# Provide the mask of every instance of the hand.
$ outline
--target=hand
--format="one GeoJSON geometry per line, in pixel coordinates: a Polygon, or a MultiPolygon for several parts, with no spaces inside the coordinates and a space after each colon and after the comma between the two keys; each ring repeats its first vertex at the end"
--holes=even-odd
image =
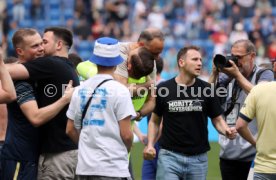
{"type": "Polygon", "coordinates": [[[226,67],[222,69],[221,70],[221,71],[229,76],[234,77],[232,78],[236,78],[240,73],[240,72],[236,64],[231,60],[229,60],[229,61],[231,65],[231,67],[226,67]]]}
{"type": "Polygon", "coordinates": [[[140,142],[144,144],[145,145],[147,145],[147,136],[144,134],[142,134],[138,136],[140,142]]]}
{"type": "Polygon", "coordinates": [[[153,81],[149,75],[148,75],[146,79],[146,82],[145,86],[146,88],[150,88],[152,85],[154,88],[155,81],[154,83],[154,79],[153,81]]]}
{"type": "Polygon", "coordinates": [[[144,117],[142,116],[140,111],[137,111],[136,113],[136,117],[132,120],[139,121],[144,117]]]}
{"type": "Polygon", "coordinates": [[[73,94],[74,90],[73,85],[72,87],[73,81],[71,80],[70,79],[69,83],[68,83],[66,88],[62,97],[65,101],[66,104],[69,103],[73,94]]]}
{"type": "Polygon", "coordinates": [[[215,65],[213,62],[212,67],[212,72],[208,80],[209,83],[216,83],[218,77],[219,71],[219,70],[215,65]]]}
{"type": "Polygon", "coordinates": [[[153,160],[156,156],[156,151],[154,147],[150,146],[146,146],[144,149],[143,154],[144,159],[147,160],[153,160]]]}
{"type": "Polygon", "coordinates": [[[232,140],[236,138],[237,132],[236,128],[235,127],[231,127],[226,129],[226,134],[225,135],[227,138],[232,140]]]}
{"type": "Polygon", "coordinates": [[[213,61],[212,66],[212,74],[217,75],[219,72],[219,70],[215,65],[213,61]]]}

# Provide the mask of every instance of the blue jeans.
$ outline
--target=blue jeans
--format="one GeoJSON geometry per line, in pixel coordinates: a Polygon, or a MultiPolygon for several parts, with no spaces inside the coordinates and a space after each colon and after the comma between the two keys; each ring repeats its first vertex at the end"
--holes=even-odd
{"type": "Polygon", "coordinates": [[[159,143],[157,142],[154,147],[156,150],[156,157],[152,160],[145,160],[143,161],[142,172],[142,180],[155,180],[156,178],[157,163],[159,150],[160,150],[159,143]]]}
{"type": "Polygon", "coordinates": [[[157,170],[157,174],[156,179],[159,180],[205,180],[207,175],[208,165],[208,158],[207,153],[200,154],[198,155],[189,156],[179,153],[163,149],[160,149],[159,153],[157,170]]]}

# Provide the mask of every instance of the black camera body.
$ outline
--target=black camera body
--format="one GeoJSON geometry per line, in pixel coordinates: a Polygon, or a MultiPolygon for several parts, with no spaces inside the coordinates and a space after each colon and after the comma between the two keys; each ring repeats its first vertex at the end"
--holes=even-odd
{"type": "Polygon", "coordinates": [[[238,59],[237,57],[230,54],[231,55],[222,56],[224,55],[218,54],[216,55],[215,55],[214,59],[214,63],[217,68],[221,69],[227,67],[231,67],[231,63],[228,61],[231,60],[237,65],[238,63],[238,59]]]}

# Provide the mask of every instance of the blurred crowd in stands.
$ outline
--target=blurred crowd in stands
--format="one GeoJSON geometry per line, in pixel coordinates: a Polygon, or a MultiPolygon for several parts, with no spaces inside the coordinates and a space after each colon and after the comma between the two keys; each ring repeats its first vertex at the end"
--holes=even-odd
{"type": "Polygon", "coordinates": [[[52,26],[63,26],[71,29],[74,33],[74,47],[72,51],[78,53],[84,61],[89,58],[91,54],[93,41],[100,36],[109,36],[117,38],[123,41],[137,41],[138,36],[143,29],[150,26],[160,28],[165,35],[165,46],[162,56],[165,60],[164,70],[162,76],[167,79],[175,75],[177,71],[176,54],[177,50],[187,44],[193,44],[201,47],[204,55],[203,63],[204,67],[203,76],[208,76],[211,70],[212,64],[212,58],[216,53],[224,54],[228,53],[232,43],[238,39],[250,39],[255,45],[257,49],[257,64],[263,64],[276,57],[276,0],[0,0],[0,20],[2,28],[0,32],[1,42],[6,49],[8,56],[14,55],[11,39],[13,33],[17,28],[24,27],[32,27],[37,29],[42,32],[45,27],[52,26]]]}

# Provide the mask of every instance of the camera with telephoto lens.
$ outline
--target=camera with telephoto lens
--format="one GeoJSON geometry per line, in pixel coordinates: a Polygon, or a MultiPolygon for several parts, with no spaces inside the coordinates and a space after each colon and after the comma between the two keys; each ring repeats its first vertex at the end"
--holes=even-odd
{"type": "Polygon", "coordinates": [[[226,67],[230,67],[232,66],[230,62],[228,61],[231,60],[237,65],[238,63],[238,59],[237,57],[230,54],[231,55],[222,56],[224,55],[218,54],[214,57],[214,63],[217,68],[221,69],[226,67]]]}

